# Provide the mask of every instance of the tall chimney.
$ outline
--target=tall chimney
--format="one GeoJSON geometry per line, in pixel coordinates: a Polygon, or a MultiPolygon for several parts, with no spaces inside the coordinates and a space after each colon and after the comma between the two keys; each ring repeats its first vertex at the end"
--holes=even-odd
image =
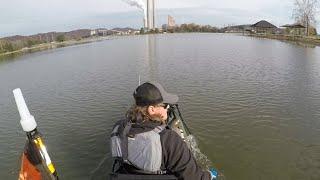
{"type": "Polygon", "coordinates": [[[155,29],[155,4],[154,0],[152,0],[153,7],[151,8],[153,8],[152,12],[153,18],[153,24],[152,22],[153,26],[152,24],[152,29],[155,29]]]}
{"type": "Polygon", "coordinates": [[[143,22],[144,28],[147,28],[147,25],[146,18],[143,18],[143,22]]]}
{"type": "Polygon", "coordinates": [[[149,16],[150,12],[149,4],[149,0],[145,0],[147,1],[147,11],[146,24],[147,25],[146,28],[149,29],[150,29],[150,20],[149,16]]]}
{"type": "Polygon", "coordinates": [[[155,29],[155,5],[154,0],[146,0],[147,11],[146,24],[146,28],[150,30],[151,29],[155,29]]]}

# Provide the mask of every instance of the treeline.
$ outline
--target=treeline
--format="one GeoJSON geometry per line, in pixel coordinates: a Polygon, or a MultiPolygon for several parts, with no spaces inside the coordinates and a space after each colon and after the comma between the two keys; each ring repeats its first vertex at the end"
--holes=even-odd
{"type": "Polygon", "coordinates": [[[59,35],[52,39],[41,39],[25,37],[20,37],[9,39],[5,39],[7,38],[0,39],[0,54],[3,53],[15,51],[20,50],[24,48],[29,48],[35,45],[37,45],[45,43],[49,43],[54,41],[58,42],[62,42],[65,41],[65,36],[63,35],[59,35]]]}
{"type": "Polygon", "coordinates": [[[24,48],[29,48],[33,46],[43,44],[45,43],[60,42],[71,40],[79,40],[90,37],[91,33],[91,29],[79,29],[74,31],[66,32],[55,32],[41,33],[29,36],[19,36],[19,35],[2,38],[0,38],[0,54],[4,53],[9,52],[20,50],[24,48]]]}
{"type": "Polygon", "coordinates": [[[189,24],[182,24],[179,26],[172,27],[168,27],[166,28],[168,32],[210,32],[214,33],[219,32],[219,29],[215,27],[208,25],[200,25],[193,23],[189,24]]]}
{"type": "Polygon", "coordinates": [[[19,50],[25,47],[30,47],[34,45],[43,43],[45,43],[38,40],[33,40],[29,39],[31,40],[19,40],[15,41],[3,40],[0,41],[0,53],[12,52],[13,51],[19,50]]]}

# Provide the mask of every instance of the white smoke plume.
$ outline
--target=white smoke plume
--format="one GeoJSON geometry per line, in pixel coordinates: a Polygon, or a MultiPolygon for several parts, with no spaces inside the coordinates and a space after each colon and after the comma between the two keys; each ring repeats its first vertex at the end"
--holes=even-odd
{"type": "Polygon", "coordinates": [[[143,10],[145,9],[145,5],[143,1],[141,0],[121,0],[132,6],[133,6],[137,7],[143,10]]]}
{"type": "Polygon", "coordinates": [[[143,10],[144,14],[144,15],[145,20],[147,16],[146,11],[146,6],[144,2],[142,1],[144,0],[121,0],[132,6],[138,7],[139,9],[143,10]]]}

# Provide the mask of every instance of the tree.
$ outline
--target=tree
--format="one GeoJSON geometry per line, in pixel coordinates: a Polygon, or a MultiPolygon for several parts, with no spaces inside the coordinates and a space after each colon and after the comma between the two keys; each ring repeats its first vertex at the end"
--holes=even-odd
{"type": "Polygon", "coordinates": [[[13,44],[9,42],[5,42],[3,46],[4,51],[7,52],[11,52],[15,50],[13,45],[11,45],[13,44]]]}
{"type": "Polygon", "coordinates": [[[140,30],[140,34],[144,34],[145,32],[144,28],[141,28],[140,30]]]}
{"type": "Polygon", "coordinates": [[[155,30],[154,29],[150,29],[148,33],[151,34],[155,33],[155,30]]]}
{"type": "Polygon", "coordinates": [[[61,42],[65,41],[65,37],[62,33],[60,36],[59,34],[56,38],[56,41],[61,42]]]}
{"type": "Polygon", "coordinates": [[[28,41],[27,39],[26,46],[29,47],[30,47],[38,43],[34,40],[29,39],[28,41]]]}
{"type": "Polygon", "coordinates": [[[317,31],[315,27],[311,26],[309,26],[309,35],[314,36],[312,35],[317,35],[317,31]]]}
{"type": "Polygon", "coordinates": [[[293,17],[296,21],[297,22],[303,24],[305,27],[306,25],[306,35],[309,36],[309,27],[311,23],[316,24],[316,20],[315,18],[317,11],[318,0],[295,0],[294,2],[293,17]]]}
{"type": "Polygon", "coordinates": [[[3,46],[4,43],[0,40],[0,53],[4,51],[3,46]]]}

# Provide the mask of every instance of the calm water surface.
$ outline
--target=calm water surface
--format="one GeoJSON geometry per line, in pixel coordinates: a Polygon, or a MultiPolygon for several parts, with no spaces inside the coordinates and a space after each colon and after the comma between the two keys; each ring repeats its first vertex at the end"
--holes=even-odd
{"type": "Polygon", "coordinates": [[[161,82],[169,91],[179,94],[181,110],[192,131],[198,139],[200,147],[218,169],[230,180],[258,179],[262,180],[305,179],[320,179],[320,48],[307,48],[279,41],[221,34],[170,34],[166,35],[123,37],[106,41],[39,52],[0,62],[0,179],[17,179],[19,160],[25,141],[25,135],[19,124],[19,116],[12,93],[13,88],[21,87],[30,110],[37,120],[39,129],[45,136],[47,147],[55,164],[61,179],[104,179],[110,170],[110,156],[108,135],[114,122],[121,118],[133,102],[132,93],[138,82],[139,74],[142,81],[153,80],[161,82]]]}

